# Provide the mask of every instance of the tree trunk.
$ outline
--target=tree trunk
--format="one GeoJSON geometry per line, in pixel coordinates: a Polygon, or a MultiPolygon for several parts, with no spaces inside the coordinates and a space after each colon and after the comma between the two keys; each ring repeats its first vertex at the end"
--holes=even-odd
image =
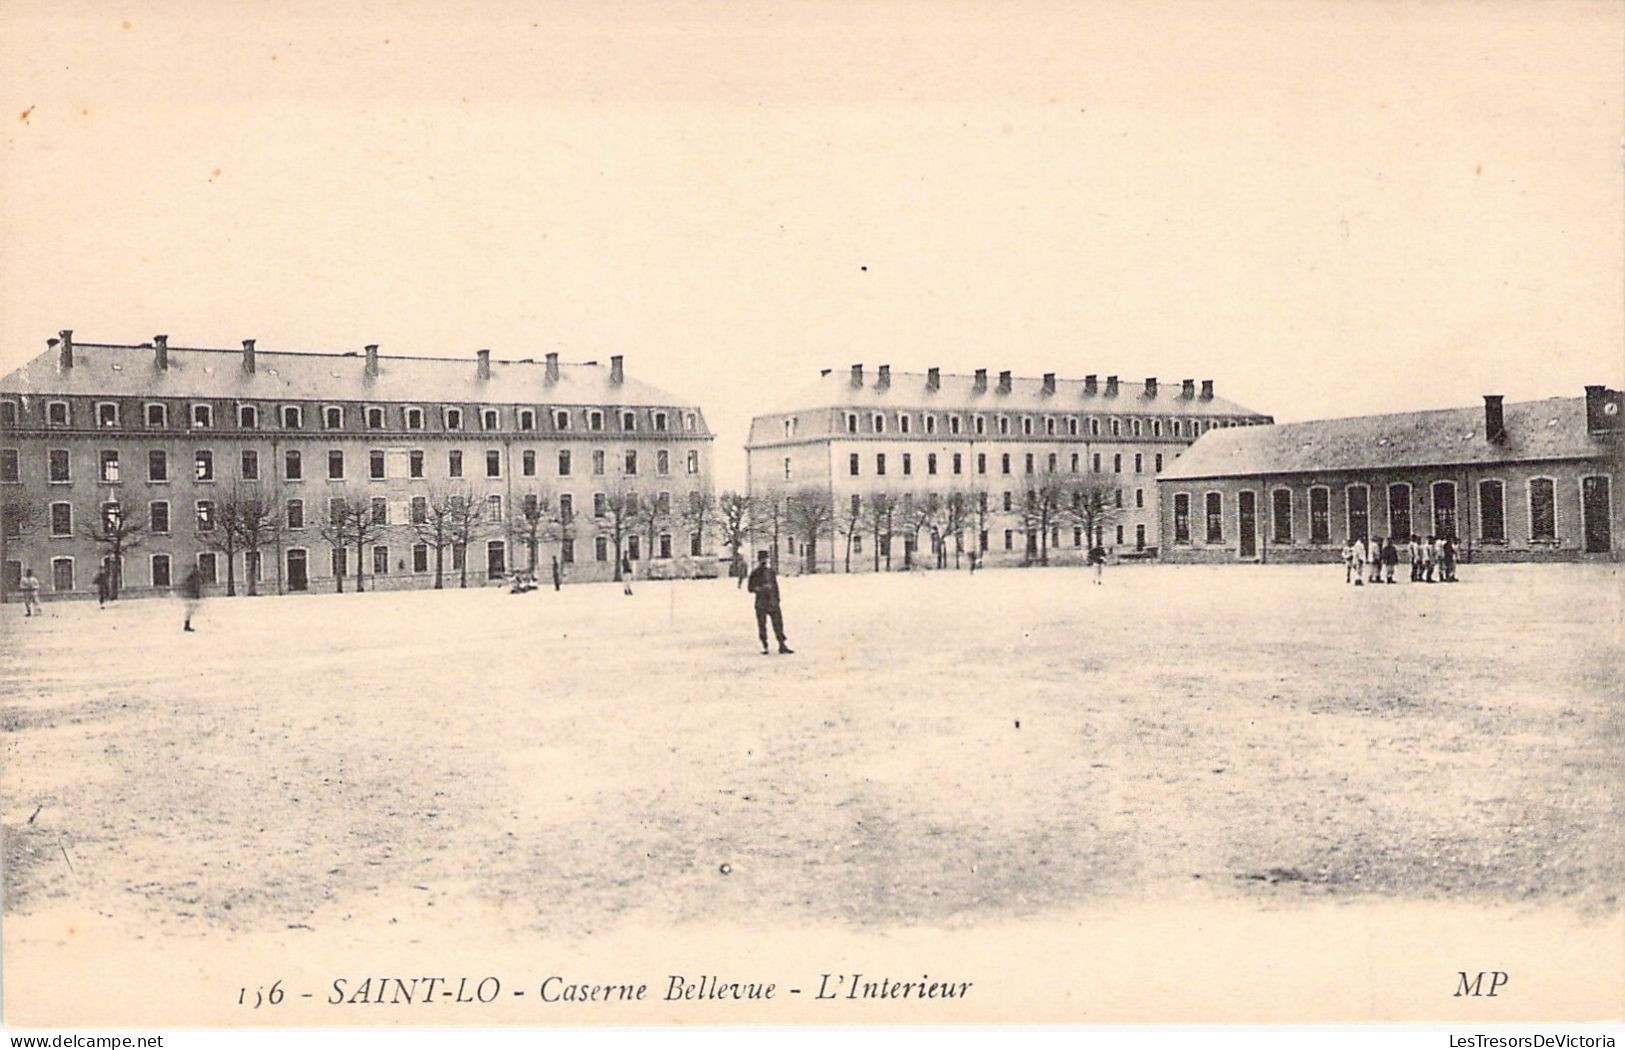
{"type": "Polygon", "coordinates": [[[358,538],[357,549],[356,586],[356,592],[361,593],[365,591],[364,582],[363,542],[358,538]]]}
{"type": "Polygon", "coordinates": [[[227,572],[227,596],[235,596],[236,592],[235,585],[235,551],[229,546],[224,550],[227,572]]]}
{"type": "Polygon", "coordinates": [[[435,551],[435,570],[434,589],[443,589],[443,583],[444,543],[437,540],[435,551]]]}

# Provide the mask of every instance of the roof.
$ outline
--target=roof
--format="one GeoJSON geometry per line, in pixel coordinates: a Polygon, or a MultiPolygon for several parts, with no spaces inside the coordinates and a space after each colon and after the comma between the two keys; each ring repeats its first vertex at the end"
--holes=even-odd
{"type": "Polygon", "coordinates": [[[365,357],[358,352],[326,353],[255,349],[256,371],[244,372],[242,349],[168,347],[168,369],[157,369],[152,346],[74,342],[72,369],[61,369],[56,348],[48,350],[0,380],[0,391],[40,395],[223,398],[421,403],[561,404],[693,406],[664,391],[629,377],[618,384],[610,382],[610,368],[595,362],[561,364],[559,380],[549,383],[543,361],[492,359],[490,379],[479,379],[475,359],[379,355],[377,376],[365,375],[365,357]]]}
{"type": "Polygon", "coordinates": [[[1143,380],[1122,380],[1116,396],[1105,396],[1105,378],[1100,379],[1097,394],[1086,394],[1083,379],[1056,379],[1053,393],[1045,393],[1041,377],[1012,377],[1010,392],[998,392],[998,374],[988,375],[986,389],[978,392],[974,375],[941,373],[938,389],[929,390],[927,372],[891,372],[889,385],[879,386],[874,371],[865,371],[862,386],[853,386],[849,370],[827,370],[818,381],[796,392],[777,413],[830,408],[900,408],[935,410],[1121,413],[1167,416],[1260,416],[1264,415],[1223,398],[1183,397],[1179,382],[1158,381],[1158,396],[1145,397],[1143,380]]]}
{"type": "Polygon", "coordinates": [[[1555,398],[1504,405],[1505,443],[1487,441],[1483,406],[1209,430],[1158,476],[1164,480],[1442,466],[1486,465],[1509,462],[1592,458],[1616,452],[1588,432],[1585,398],[1555,398]]]}

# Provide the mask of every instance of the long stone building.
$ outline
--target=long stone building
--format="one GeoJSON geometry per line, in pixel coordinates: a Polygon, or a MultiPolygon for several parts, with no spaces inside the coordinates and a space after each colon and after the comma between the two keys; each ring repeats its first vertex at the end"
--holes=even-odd
{"type": "Polygon", "coordinates": [[[791,399],[790,408],[754,417],[747,446],[749,493],[758,500],[798,493],[824,493],[833,513],[816,535],[788,521],[775,537],[780,555],[805,568],[857,570],[946,561],[949,550],[978,551],[990,564],[1083,558],[1088,548],[1086,529],[1062,507],[1052,513],[1032,509],[1048,488],[1099,485],[1108,501],[1096,530],[1098,542],[1122,554],[1153,554],[1160,528],[1153,480],[1189,445],[1208,430],[1270,423],[1271,418],[1216,396],[1212,381],[1122,383],[1117,376],[1059,379],[1053,374],[1026,378],[979,369],[972,375],[866,369],[854,364],[848,373],[826,369],[812,387],[791,399]],[[939,511],[958,493],[970,510],[957,521],[939,511]],[[891,508],[883,520],[872,514],[881,505],[891,508]]]}
{"type": "Polygon", "coordinates": [[[1158,480],[1164,555],[1172,561],[1336,561],[1347,538],[1452,537],[1461,557],[1469,561],[1619,559],[1625,524],[1616,491],[1622,459],[1621,393],[1592,385],[1585,396],[1506,404],[1500,396],[1486,396],[1483,406],[1316,421],[1206,434],[1158,480]]]}
{"type": "Polygon", "coordinates": [[[570,365],[549,352],[542,359],[498,360],[482,349],[472,360],[382,355],[376,346],[346,353],[266,352],[247,339],[240,349],[173,348],[162,334],[144,345],[78,344],[66,330],[40,355],[0,381],[0,556],[4,594],[13,597],[25,566],[39,575],[45,597],[91,594],[100,568],[116,573],[124,593],[163,593],[197,566],[213,592],[254,583],[259,593],[332,589],[361,575],[370,588],[484,583],[559,558],[566,580],[610,578],[622,550],[640,574],[688,574],[714,568],[701,519],[692,510],[711,493],[711,436],[700,408],[626,376],[621,357],[570,365]]]}

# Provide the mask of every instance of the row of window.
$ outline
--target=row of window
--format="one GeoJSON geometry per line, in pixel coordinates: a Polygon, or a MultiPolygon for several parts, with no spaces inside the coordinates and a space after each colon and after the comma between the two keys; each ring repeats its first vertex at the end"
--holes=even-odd
{"type": "MultiPolygon", "coordinates": [[[[397,463],[393,472],[389,468],[391,455],[380,449],[368,452],[368,477],[374,481],[394,477],[424,478],[425,454],[421,449],[394,453],[397,463]]],[[[72,482],[71,457],[68,449],[48,449],[47,454],[47,478],[54,483],[72,482]]],[[[99,481],[111,484],[122,481],[121,459],[119,450],[99,450],[97,457],[99,481]]],[[[170,457],[164,449],[147,451],[147,481],[160,483],[170,481],[170,457]]],[[[202,449],[193,452],[193,480],[205,482],[216,480],[214,450],[202,449]]],[[[20,450],[0,448],[0,483],[21,481],[20,450]]],[[[304,479],[304,458],[301,450],[289,449],[283,452],[283,480],[296,481],[304,479]]],[[[241,450],[239,460],[239,474],[243,480],[259,480],[262,474],[258,450],[241,450]]],[[[327,479],[340,481],[346,477],[346,455],[341,449],[327,451],[327,479]]],[[[484,454],[484,477],[502,477],[502,452],[488,449],[484,454]]],[[[640,450],[628,449],[621,455],[620,466],[625,475],[636,476],[640,471],[640,450]]],[[[464,451],[447,451],[447,475],[452,478],[464,477],[464,451]]],[[[520,473],[527,478],[537,476],[537,453],[527,449],[520,454],[520,473]]],[[[573,476],[573,450],[558,450],[556,466],[558,477],[573,476]]],[[[654,454],[654,474],[667,477],[671,472],[671,454],[663,448],[654,454]]],[[[590,455],[591,471],[594,476],[606,475],[606,451],[593,449],[590,455]]],[[[689,450],[686,455],[686,470],[691,476],[700,473],[699,450],[689,450]]]]}
{"type": "MultiPolygon", "coordinates": [[[[903,452],[899,456],[900,474],[911,477],[914,472],[914,453],[903,452]]],[[[1044,472],[1050,474],[1060,473],[1060,453],[1050,452],[1044,458],[1044,472]]],[[[933,477],[939,473],[939,456],[935,452],[924,454],[925,473],[933,477]]],[[[874,456],[874,475],[886,477],[888,470],[888,454],[877,452],[874,456]]],[[[1023,474],[1037,474],[1038,454],[1029,452],[1023,455],[1023,474]]],[[[850,453],[848,459],[849,477],[861,477],[861,457],[859,453],[850,453]]],[[[948,457],[952,475],[964,474],[963,454],[955,452],[948,457]]],[[[1010,476],[1013,472],[1013,459],[1011,453],[1002,453],[999,459],[999,473],[1010,476]]],[[[1082,460],[1080,453],[1072,452],[1067,461],[1069,473],[1080,474],[1082,460]]],[[[988,474],[988,453],[977,453],[975,458],[976,474],[988,474]]],[[[1134,453],[1132,457],[1133,473],[1143,473],[1146,459],[1143,453],[1134,453]]],[[[1125,460],[1121,452],[1112,455],[1112,473],[1123,473],[1125,460]]],[[[1103,472],[1102,453],[1092,454],[1089,464],[1092,472],[1103,472]]],[[[793,463],[789,456],[783,459],[783,475],[785,480],[792,480],[793,463]]],[[[1152,458],[1154,474],[1163,470],[1163,454],[1157,453],[1152,458]]]]}
{"type": "MultiPolygon", "coordinates": [[[[1550,478],[1531,478],[1525,483],[1530,543],[1551,543],[1557,541],[1555,481],[1550,478]]],[[[1507,543],[1505,484],[1499,479],[1488,479],[1478,482],[1478,542],[1490,544],[1507,543]]],[[[1459,540],[1457,486],[1454,481],[1436,481],[1430,485],[1432,524],[1427,534],[1459,540]]],[[[1413,487],[1406,483],[1391,483],[1387,488],[1388,521],[1384,537],[1401,540],[1417,533],[1412,514],[1413,487]]],[[[1345,487],[1345,537],[1364,540],[1372,537],[1369,485],[1353,484],[1345,487]]],[[[1283,546],[1295,542],[1294,491],[1280,486],[1270,492],[1270,542],[1283,546]]],[[[1308,490],[1308,543],[1330,544],[1331,490],[1325,486],[1311,486],[1308,490]]],[[[1204,495],[1205,534],[1207,543],[1224,543],[1223,495],[1215,491],[1204,495]]],[[[1190,544],[1190,494],[1178,493],[1173,496],[1173,543],[1190,544]]]]}
{"type": "MultiPolygon", "coordinates": [[[[1008,553],[1015,550],[1018,535],[1023,536],[1027,551],[1037,553],[1039,537],[1036,532],[1005,529],[1003,533],[1003,550],[1008,553]]],[[[889,559],[892,555],[894,535],[882,533],[875,538],[876,553],[879,557],[889,559]]],[[[1070,529],[1071,546],[1082,549],[1088,539],[1085,529],[1075,526],[1070,529]]],[[[975,540],[978,551],[985,553],[990,550],[990,535],[988,530],[980,530],[975,540]]],[[[1061,547],[1066,530],[1056,526],[1051,528],[1049,546],[1053,549],[1061,547]]],[[[1146,525],[1135,525],[1135,549],[1145,549],[1147,540],[1146,525]]],[[[943,549],[950,537],[934,532],[930,538],[933,554],[943,549]]],[[[858,555],[864,553],[864,540],[862,532],[853,532],[851,536],[852,552],[858,555]]],[[[904,534],[904,551],[913,552],[917,546],[916,537],[904,534]]],[[[1125,543],[1125,527],[1120,524],[1115,526],[1115,541],[1118,546],[1125,543]]],[[[797,545],[794,536],[786,536],[786,553],[793,555],[797,553],[797,545]]],[[[1097,528],[1096,543],[1104,544],[1104,529],[1097,528]]]]}
{"type": "MultiPolygon", "coordinates": [[[[368,501],[371,523],[382,526],[403,523],[417,525],[428,523],[431,509],[428,496],[412,496],[401,505],[406,521],[399,521],[400,512],[392,514],[390,500],[376,496],[368,501]]],[[[74,507],[69,501],[55,501],[47,505],[48,534],[54,538],[72,537],[74,530],[74,507]]],[[[626,494],[624,503],[616,507],[606,493],[593,493],[592,513],[595,518],[605,518],[615,510],[628,517],[638,514],[643,505],[636,494],[626,494]]],[[[141,528],[150,534],[165,535],[171,533],[171,504],[167,500],[149,501],[147,517],[141,528]]],[[[195,526],[198,532],[211,532],[217,527],[218,501],[203,499],[194,502],[195,526]]],[[[284,501],[281,524],[291,530],[306,528],[306,500],[296,498],[284,501]]],[[[114,500],[100,503],[99,518],[104,535],[125,523],[121,505],[114,500]]],[[[559,494],[556,509],[548,509],[548,520],[566,525],[576,519],[573,493],[559,494]]],[[[492,494],[485,496],[479,520],[486,523],[501,523],[504,519],[503,496],[492,494]]],[[[10,508],[3,522],[6,539],[20,539],[23,521],[19,508],[10,508]]],[[[672,492],[662,491],[649,498],[655,515],[670,515],[673,511],[672,492]]],[[[520,511],[527,521],[538,517],[540,504],[536,494],[524,495],[520,511]]],[[[348,505],[345,499],[329,499],[328,522],[340,523],[348,505]]],[[[463,496],[449,495],[451,516],[459,516],[463,508],[463,496]]],[[[700,493],[690,493],[689,514],[697,515],[702,505],[700,493]]]]}
{"type": "MultiPolygon", "coordinates": [[[[933,492],[923,494],[923,508],[933,513],[956,497],[933,492]]],[[[1061,501],[1058,509],[1080,509],[1085,504],[1085,492],[1073,491],[1061,501]]],[[[912,514],[915,505],[915,494],[903,492],[892,505],[900,508],[905,518],[912,514]]],[[[849,517],[855,521],[863,514],[865,505],[862,495],[852,494],[849,499],[849,517]]],[[[980,512],[989,511],[989,492],[979,491],[968,505],[980,512]]],[[[999,507],[1004,513],[1016,511],[1014,491],[1002,491],[999,507]]],[[[1125,490],[1115,489],[1111,500],[1115,509],[1123,509],[1127,505],[1125,490]]],[[[1038,505],[1038,491],[1029,488],[1024,495],[1024,510],[1038,505]]],[[[1135,509],[1145,508],[1144,489],[1136,488],[1133,492],[1132,502],[1135,509]]]]}
{"type": "MultiPolygon", "coordinates": [[[[410,570],[406,559],[395,560],[389,544],[371,545],[371,572],[374,576],[389,575],[392,570],[422,575],[432,572],[432,548],[426,543],[416,543],[409,548],[410,570]]],[[[284,583],[292,590],[308,590],[308,551],[302,547],[286,550],[287,570],[284,583]]],[[[55,556],[49,565],[52,591],[69,593],[76,589],[75,559],[71,556],[55,556]]],[[[168,553],[153,553],[146,556],[151,587],[172,587],[175,583],[174,558],[168,553]]],[[[223,579],[222,552],[197,551],[194,562],[205,584],[217,584],[223,579]]],[[[499,579],[507,573],[506,540],[491,540],[486,542],[486,579],[499,579]]],[[[264,580],[263,554],[259,551],[243,552],[243,582],[264,580]]],[[[350,576],[350,548],[330,548],[330,568],[334,577],[350,576]]],[[[673,558],[674,536],[664,531],[656,536],[652,556],[659,561],[673,558]]],[[[22,562],[13,560],[6,563],[7,589],[14,592],[21,582],[22,562]]],[[[607,537],[597,536],[593,545],[594,561],[609,563],[612,548],[607,537]]],[[[641,536],[625,536],[623,552],[630,561],[642,560],[641,536]]],[[[463,545],[450,544],[450,571],[462,572],[467,551],[463,545]]],[[[559,561],[566,566],[576,561],[574,540],[566,537],[559,544],[559,561]]],[[[690,556],[702,556],[702,534],[690,533],[688,545],[690,556]]],[[[112,571],[112,558],[103,558],[102,569],[112,571]]]]}
{"type": "MultiPolygon", "coordinates": [[[[322,405],[319,414],[323,430],[342,430],[355,419],[367,430],[390,430],[392,418],[396,427],[410,431],[425,429],[428,410],[422,406],[344,405],[322,405]]],[[[545,408],[554,431],[571,431],[578,417],[587,432],[605,432],[609,420],[618,421],[622,432],[638,432],[645,417],[652,432],[670,432],[673,413],[659,409],[621,410],[545,408]]],[[[187,407],[187,427],[208,430],[216,425],[214,402],[190,402],[187,407]]],[[[121,427],[121,403],[114,401],[98,401],[93,404],[94,421],[97,428],[111,429],[121,427]]],[[[285,431],[304,429],[307,405],[287,404],[276,407],[275,419],[285,431]]],[[[65,400],[45,401],[45,423],[56,428],[72,426],[72,404],[65,400]]],[[[147,428],[167,428],[170,424],[170,404],[155,401],[142,404],[142,419],[147,428]]],[[[259,429],[263,423],[262,405],[246,403],[236,405],[236,426],[243,429],[259,429]]],[[[504,409],[494,407],[482,407],[471,411],[481,430],[496,431],[504,429],[504,409]]],[[[463,431],[469,413],[461,406],[439,406],[440,420],[445,431],[463,431]]],[[[517,431],[528,432],[538,430],[539,409],[519,408],[512,411],[517,431]]],[[[0,426],[18,426],[21,413],[18,400],[4,399],[0,401],[0,426]]],[[[681,415],[684,432],[698,431],[698,413],[688,412],[681,415]]]]}
{"type": "MultiPolygon", "coordinates": [[[[1124,436],[1176,437],[1194,438],[1210,428],[1251,425],[1259,421],[1239,418],[1203,419],[1119,417],[1000,415],[938,415],[926,413],[918,417],[922,433],[930,435],[943,431],[954,437],[966,431],[977,436],[995,433],[1000,436],[1010,436],[1018,432],[1022,436],[1124,436]]],[[[845,412],[845,429],[848,434],[870,433],[885,434],[891,426],[896,433],[907,435],[916,432],[916,418],[912,413],[858,412],[845,412]]],[[[793,438],[799,432],[799,417],[784,419],[784,437],[793,438]]]]}

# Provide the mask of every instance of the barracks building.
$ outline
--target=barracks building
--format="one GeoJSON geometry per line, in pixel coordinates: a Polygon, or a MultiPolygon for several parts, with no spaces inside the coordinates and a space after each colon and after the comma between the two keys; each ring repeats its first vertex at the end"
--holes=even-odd
{"type": "Polygon", "coordinates": [[[915,548],[939,554],[948,539],[942,518],[917,532],[911,510],[962,494],[973,507],[958,531],[963,551],[978,551],[990,565],[1029,562],[1042,550],[1049,560],[1082,560],[1089,540],[1075,519],[1061,512],[1037,530],[1030,499],[1046,485],[1099,485],[1108,498],[1096,541],[1122,555],[1154,555],[1160,528],[1154,478],[1194,441],[1209,431],[1269,424],[1272,418],[1216,396],[1213,381],[1121,383],[1117,376],[1059,379],[1052,373],[1030,378],[978,369],[972,376],[939,371],[895,373],[885,364],[872,373],[855,364],[848,373],[825,369],[815,386],[792,399],[790,409],[754,417],[747,446],[749,494],[754,498],[812,491],[824,493],[833,511],[829,525],[812,545],[789,530],[781,534],[781,551],[821,570],[874,568],[919,561],[915,548]],[[866,509],[878,496],[887,499],[898,511],[884,529],[866,520],[866,509]]]}
{"type": "Polygon", "coordinates": [[[142,345],[78,344],[66,330],[41,355],[0,381],[0,591],[13,600],[24,567],[34,570],[45,598],[94,593],[98,570],[115,570],[123,593],[162,593],[198,567],[211,593],[255,582],[260,593],[329,589],[362,573],[367,587],[431,587],[438,568],[447,586],[482,583],[537,564],[544,577],[557,556],[566,580],[610,578],[619,546],[640,575],[693,573],[706,563],[703,516],[688,512],[711,491],[711,436],[700,408],[626,376],[619,355],[608,362],[560,363],[556,352],[538,359],[496,360],[484,349],[472,360],[381,355],[376,346],[344,353],[266,352],[247,339],[240,349],[173,348],[162,334],[142,345]],[[252,540],[223,538],[249,503],[260,509],[252,540]],[[357,505],[364,507],[345,543],[337,525],[357,505]]]}
{"type": "Polygon", "coordinates": [[[1622,459],[1621,392],[1591,385],[1584,396],[1508,404],[1499,396],[1485,396],[1483,406],[1297,423],[1205,434],[1157,480],[1164,556],[1171,561],[1336,561],[1347,538],[1451,537],[1462,559],[1473,561],[1619,559],[1625,528],[1617,487],[1622,459]]]}

